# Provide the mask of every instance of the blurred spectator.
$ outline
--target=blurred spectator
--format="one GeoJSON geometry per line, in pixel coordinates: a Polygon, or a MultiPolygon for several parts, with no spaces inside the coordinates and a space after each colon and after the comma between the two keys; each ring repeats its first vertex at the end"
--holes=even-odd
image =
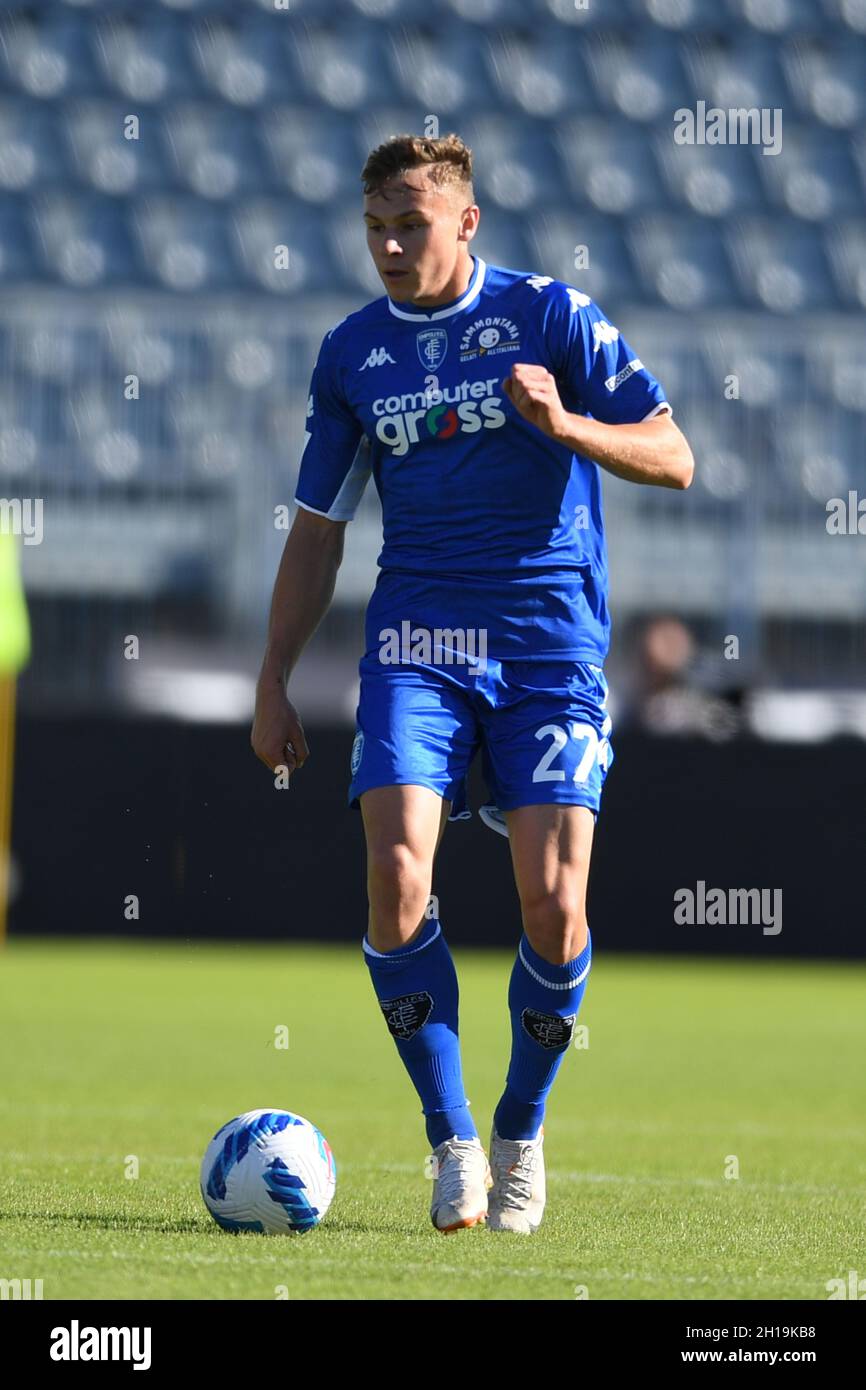
{"type": "Polygon", "coordinates": [[[699,735],[716,741],[729,739],[741,733],[744,727],[738,691],[729,695],[704,688],[696,674],[696,644],[692,633],[682,621],[673,616],[657,616],[645,622],[634,646],[636,665],[630,697],[617,719],[617,727],[631,727],[655,734],[699,735]]]}

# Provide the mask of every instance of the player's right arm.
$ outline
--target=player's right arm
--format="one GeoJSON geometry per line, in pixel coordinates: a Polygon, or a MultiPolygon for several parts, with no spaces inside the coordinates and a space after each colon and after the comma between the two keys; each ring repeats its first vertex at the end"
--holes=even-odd
{"type": "Polygon", "coordinates": [[[283,764],[291,771],[303,765],[309,752],[299,714],[286,693],[287,682],[304,646],[318,626],[330,604],[342,555],[346,523],[353,517],[370,474],[369,451],[361,424],[347,403],[341,355],[341,335],[332,330],[323,340],[313,374],[307,408],[307,430],[295,498],[299,508],[285,545],[273,591],[266,647],[256,692],[256,707],[250,742],[257,756],[272,770],[283,764]]]}
{"type": "Polygon", "coordinates": [[[309,752],[300,718],[286,691],[288,680],[304,646],[318,626],[330,605],[342,556],[346,521],[332,520],[299,507],[284,548],[273,591],[266,648],[256,690],[256,706],[250,742],[257,756],[272,770],[284,763],[291,771],[303,765],[309,752]]]}

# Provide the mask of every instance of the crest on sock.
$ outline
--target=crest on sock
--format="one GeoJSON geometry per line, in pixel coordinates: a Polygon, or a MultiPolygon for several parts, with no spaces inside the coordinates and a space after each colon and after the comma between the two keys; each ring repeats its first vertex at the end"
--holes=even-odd
{"type": "Polygon", "coordinates": [[[424,1026],[432,1011],[434,1002],[432,997],[426,990],[379,1002],[390,1033],[396,1038],[402,1040],[409,1040],[424,1026]]]}
{"type": "Polygon", "coordinates": [[[546,1049],[560,1049],[570,1044],[577,1015],[563,1017],[540,1012],[531,1008],[524,1008],[521,1015],[522,1026],[528,1035],[546,1049]]]}

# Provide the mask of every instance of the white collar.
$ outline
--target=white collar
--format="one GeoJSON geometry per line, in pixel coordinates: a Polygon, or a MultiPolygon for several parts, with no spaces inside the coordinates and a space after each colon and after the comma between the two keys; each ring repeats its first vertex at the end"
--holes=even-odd
{"type": "Polygon", "coordinates": [[[400,307],[388,296],[388,306],[392,314],[401,319],[408,321],[431,321],[451,316],[466,308],[480,293],[484,283],[487,266],[484,260],[478,255],[474,255],[475,267],[466,290],[459,300],[448,306],[442,307],[429,312],[419,309],[409,310],[400,307]]]}

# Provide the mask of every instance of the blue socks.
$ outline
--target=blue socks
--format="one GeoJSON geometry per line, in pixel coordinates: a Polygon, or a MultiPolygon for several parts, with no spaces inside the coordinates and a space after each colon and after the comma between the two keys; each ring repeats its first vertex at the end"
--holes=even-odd
{"type": "Polygon", "coordinates": [[[508,998],[512,1022],[512,1051],[505,1089],[494,1115],[495,1128],[500,1137],[510,1139],[535,1139],[543,1122],[547,1097],[563,1058],[571,1043],[574,1025],[583,995],[591,961],[591,938],[588,931],[586,947],[579,956],[563,965],[550,964],[536,953],[523,932],[510,980],[508,998]]]}
{"type": "Polygon", "coordinates": [[[478,1136],[465,1095],[458,1035],[458,983],[454,963],[437,918],[427,920],[419,936],[409,944],[388,952],[378,952],[370,945],[366,933],[363,939],[364,956],[386,1023],[421,1101],[426,1123],[427,1139],[433,1149],[454,1135],[464,1140],[478,1136]]]}

